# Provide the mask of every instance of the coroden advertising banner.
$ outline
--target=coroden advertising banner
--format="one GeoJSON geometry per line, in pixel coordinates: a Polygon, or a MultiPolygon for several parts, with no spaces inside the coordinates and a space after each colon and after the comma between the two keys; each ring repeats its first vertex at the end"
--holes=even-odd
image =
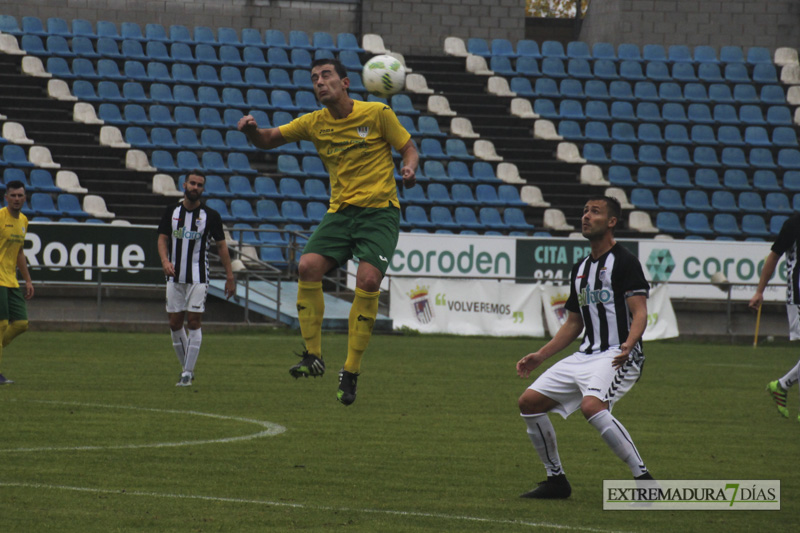
{"type": "Polygon", "coordinates": [[[540,298],[537,286],[479,280],[454,280],[423,278],[401,278],[393,277],[391,281],[391,298],[390,313],[396,330],[405,327],[426,333],[444,333],[468,335],[514,336],[544,336],[544,330],[540,298]]]}

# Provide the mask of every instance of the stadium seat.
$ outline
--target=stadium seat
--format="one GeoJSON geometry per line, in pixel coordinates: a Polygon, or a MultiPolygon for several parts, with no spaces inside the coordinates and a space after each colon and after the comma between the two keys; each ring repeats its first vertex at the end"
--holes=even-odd
{"type": "Polygon", "coordinates": [[[610,152],[610,158],[613,163],[625,165],[635,165],[639,163],[631,145],[625,144],[612,144],[610,152]]]}
{"type": "Polygon", "coordinates": [[[600,59],[610,60],[613,61],[617,59],[616,52],[613,44],[606,42],[597,42],[592,45],[592,56],[595,60],[600,59]]]}
{"type": "MultiPolygon", "coordinates": [[[[613,139],[609,133],[608,127],[604,122],[590,121],[585,124],[585,131],[583,137],[590,141],[600,143],[609,142],[613,139]]],[[[563,123],[568,121],[561,121],[559,128],[563,123]]],[[[576,126],[579,126],[576,121],[576,126]]],[[[614,124],[615,127],[618,124],[614,124]]]]}
{"type": "Polygon", "coordinates": [[[651,190],[644,188],[634,188],[631,192],[630,201],[637,209],[650,210],[657,210],[658,208],[653,194],[651,190]]]}
{"type": "Polygon", "coordinates": [[[30,199],[30,208],[34,215],[37,215],[49,217],[59,217],[62,213],[55,205],[52,197],[49,193],[41,192],[32,192],[30,199]]]}
{"type": "Polygon", "coordinates": [[[661,175],[658,169],[654,167],[642,166],[637,171],[636,184],[641,187],[663,188],[664,184],[661,175]]]}
{"type": "Polygon", "coordinates": [[[694,165],[703,167],[712,168],[720,167],[721,166],[716,154],[716,150],[714,148],[707,146],[699,146],[694,149],[693,156],[694,165]]]}
{"type": "Polygon", "coordinates": [[[612,81],[617,80],[621,77],[617,72],[617,69],[614,61],[605,59],[599,59],[594,62],[594,77],[599,81],[608,80],[612,81]]]}
{"type": "Polygon", "coordinates": [[[698,169],[695,174],[695,185],[702,189],[721,189],[723,186],[720,181],[719,176],[715,170],[711,169],[698,169]]]}
{"type": "Polygon", "coordinates": [[[741,147],[745,146],[745,142],[742,137],[740,129],[736,126],[730,125],[721,125],[717,130],[717,141],[722,145],[732,147],[741,147]]]}
{"type": "Polygon", "coordinates": [[[676,167],[666,169],[665,180],[665,184],[670,187],[678,189],[690,189],[694,187],[689,176],[688,171],[684,168],[676,167]]]}
{"type": "Polygon", "coordinates": [[[513,207],[508,207],[503,210],[503,219],[506,226],[511,229],[517,231],[531,231],[535,229],[535,225],[528,223],[521,208],[513,207]]]}
{"type": "Polygon", "coordinates": [[[751,191],[746,191],[739,194],[738,203],[739,208],[742,212],[749,213],[765,213],[766,211],[759,193],[751,191]]]}
{"type": "Polygon", "coordinates": [[[729,213],[719,213],[715,215],[714,214],[713,225],[714,232],[718,235],[734,237],[738,237],[742,235],[735,217],[729,213]]]}
{"type": "Polygon", "coordinates": [[[479,222],[473,209],[468,207],[460,206],[455,208],[455,213],[454,220],[461,228],[475,230],[482,230],[486,229],[483,224],[479,222]]]}
{"type": "Polygon", "coordinates": [[[707,236],[712,236],[714,232],[709,225],[708,217],[703,213],[697,213],[691,212],[686,215],[684,222],[685,228],[687,233],[696,235],[707,236]]]}
{"type": "Polygon", "coordinates": [[[749,165],[752,167],[766,169],[776,169],[777,167],[773,158],[771,150],[767,148],[754,148],[750,150],[749,157],[749,165]]]}
{"type": "Polygon", "coordinates": [[[736,202],[735,197],[731,191],[727,190],[723,190],[719,191],[714,191],[711,196],[711,205],[714,210],[718,212],[739,212],[740,210],[736,202]]]}
{"type": "Polygon", "coordinates": [[[779,167],[784,169],[795,170],[800,170],[800,151],[796,149],[785,148],[780,150],[779,149],[777,161],[779,167]]]}
{"type": "Polygon", "coordinates": [[[453,220],[452,216],[448,208],[443,206],[432,206],[430,213],[430,222],[437,228],[455,230],[460,228],[459,224],[453,220]]]}
{"type": "Polygon", "coordinates": [[[769,213],[790,215],[794,212],[790,203],[788,196],[782,192],[769,192],[766,196],[764,204],[765,210],[769,213]]]}
{"type": "Polygon", "coordinates": [[[60,193],[57,198],[57,207],[64,217],[65,216],[72,217],[80,219],[89,217],[90,215],[81,208],[80,202],[75,195],[68,193],[60,193]]]}
{"type": "Polygon", "coordinates": [[[681,195],[679,191],[672,189],[662,189],[658,192],[657,201],[658,207],[664,210],[671,211],[684,211],[685,209],[681,195]]]}
{"type": "Polygon", "coordinates": [[[636,183],[632,178],[629,168],[624,166],[615,165],[610,167],[608,171],[608,179],[611,184],[616,187],[632,187],[636,185],[636,183]]]}
{"type": "MultiPolygon", "coordinates": [[[[653,166],[659,166],[664,164],[664,161],[661,150],[658,146],[652,145],[640,145],[638,152],[638,159],[641,164],[653,166]]],[[[670,148],[678,149],[683,147],[671,146],[667,148],[667,153],[668,161],[677,164],[681,164],[676,161],[669,161],[670,156],[671,158],[670,148]]],[[[688,153],[686,157],[688,158],[688,153]]]]}
{"type": "Polygon", "coordinates": [[[657,214],[656,219],[656,226],[661,232],[680,235],[685,234],[685,231],[676,212],[662,211],[657,214]]]}
{"type": "Polygon", "coordinates": [[[645,123],[639,125],[637,131],[637,137],[640,142],[648,144],[660,144],[664,143],[660,127],[655,124],[645,123]]]}
{"type": "Polygon", "coordinates": [[[690,137],[685,125],[681,124],[667,124],[664,129],[664,142],[674,145],[688,145],[693,143],[693,141],[690,137]]]}
{"type": "Polygon", "coordinates": [[[737,191],[748,191],[752,189],[752,187],[749,182],[747,175],[744,170],[731,168],[725,170],[723,177],[723,184],[726,189],[737,191]]]}
{"type": "Polygon", "coordinates": [[[542,57],[537,41],[526,39],[522,39],[517,42],[517,47],[516,51],[519,56],[523,57],[538,58],[542,57]]]}
{"type": "Polygon", "coordinates": [[[684,202],[686,209],[690,212],[709,212],[713,210],[706,192],[702,190],[688,190],[684,197],[684,202]]]}
{"type": "Polygon", "coordinates": [[[754,172],[753,177],[753,187],[758,190],[765,191],[781,191],[782,189],[778,181],[775,173],[771,170],[762,169],[754,172]]]}
{"type": "Polygon", "coordinates": [[[485,227],[491,230],[501,231],[508,229],[502,219],[499,211],[493,207],[481,207],[479,210],[479,222],[485,227]]]}
{"type": "Polygon", "coordinates": [[[405,219],[412,228],[416,228],[431,229],[435,227],[435,224],[428,220],[428,217],[425,211],[421,206],[415,205],[410,205],[405,208],[405,219]]]}
{"type": "Polygon", "coordinates": [[[788,215],[773,215],[770,219],[770,223],[769,230],[771,235],[774,236],[778,235],[783,225],[788,219],[788,215]]]}

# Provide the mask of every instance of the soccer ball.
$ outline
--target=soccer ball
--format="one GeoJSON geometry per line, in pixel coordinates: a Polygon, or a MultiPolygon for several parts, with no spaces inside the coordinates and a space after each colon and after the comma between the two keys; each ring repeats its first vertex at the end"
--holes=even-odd
{"type": "Polygon", "coordinates": [[[399,60],[389,55],[378,55],[368,60],[363,67],[362,78],[363,83],[367,90],[374,95],[385,98],[403,90],[405,81],[405,69],[399,60]]]}

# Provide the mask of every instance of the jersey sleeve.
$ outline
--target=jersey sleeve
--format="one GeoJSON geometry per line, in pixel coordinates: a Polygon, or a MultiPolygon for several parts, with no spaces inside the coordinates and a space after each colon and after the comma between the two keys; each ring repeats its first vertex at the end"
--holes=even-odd
{"type": "Polygon", "coordinates": [[[391,146],[398,150],[404,146],[411,137],[408,131],[402,126],[393,110],[388,106],[384,106],[379,114],[382,131],[384,137],[391,146]]]}
{"type": "Polygon", "coordinates": [[[314,113],[308,113],[297,118],[288,123],[278,127],[283,137],[286,142],[295,142],[301,140],[311,140],[310,130],[311,118],[314,113]]]}
{"type": "Polygon", "coordinates": [[[577,273],[580,263],[574,265],[571,272],[570,281],[570,293],[568,298],[565,304],[565,309],[571,312],[578,313],[580,312],[580,306],[578,301],[578,297],[577,293],[575,289],[575,284],[577,273]]]}
{"type": "Polygon", "coordinates": [[[621,268],[615,268],[613,273],[617,274],[615,281],[619,288],[624,294],[626,298],[636,295],[643,295],[649,298],[649,284],[646,279],[640,261],[632,254],[623,248],[624,252],[619,255],[622,261],[621,268]]]}
{"type": "Polygon", "coordinates": [[[158,234],[171,235],[172,232],[171,217],[174,210],[174,206],[170,206],[165,209],[158,227],[158,234]]]}
{"type": "Polygon", "coordinates": [[[206,208],[208,219],[209,232],[213,239],[218,242],[226,240],[225,239],[224,229],[220,215],[217,211],[210,208],[206,208]]]}
{"type": "Polygon", "coordinates": [[[786,220],[781,228],[778,236],[771,248],[771,251],[780,256],[784,254],[798,239],[798,233],[797,228],[800,221],[800,217],[794,216],[786,220]]]}

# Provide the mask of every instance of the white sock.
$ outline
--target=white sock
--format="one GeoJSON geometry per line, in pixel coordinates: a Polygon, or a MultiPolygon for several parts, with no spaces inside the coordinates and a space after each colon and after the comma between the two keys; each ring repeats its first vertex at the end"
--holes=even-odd
{"type": "Polygon", "coordinates": [[[172,344],[182,368],[185,367],[186,355],[186,349],[188,344],[188,340],[185,329],[183,328],[176,331],[171,330],[172,344]]]}
{"type": "Polygon", "coordinates": [[[628,465],[634,477],[637,477],[648,472],[629,434],[622,424],[607,410],[603,410],[588,419],[588,422],[599,431],[603,439],[617,456],[628,465]]]}
{"type": "Polygon", "coordinates": [[[784,390],[787,390],[796,383],[797,383],[800,378],[800,360],[786,375],[779,379],[779,383],[784,390]]]}
{"type": "Polygon", "coordinates": [[[194,368],[198,357],[202,340],[202,332],[200,328],[194,330],[190,329],[188,331],[188,346],[186,354],[186,363],[183,370],[194,373],[194,368]]]}
{"type": "Polygon", "coordinates": [[[547,414],[537,414],[531,415],[521,414],[528,427],[527,432],[531,441],[546,469],[548,477],[564,473],[561,463],[557,448],[557,442],[554,428],[547,414]]]}

